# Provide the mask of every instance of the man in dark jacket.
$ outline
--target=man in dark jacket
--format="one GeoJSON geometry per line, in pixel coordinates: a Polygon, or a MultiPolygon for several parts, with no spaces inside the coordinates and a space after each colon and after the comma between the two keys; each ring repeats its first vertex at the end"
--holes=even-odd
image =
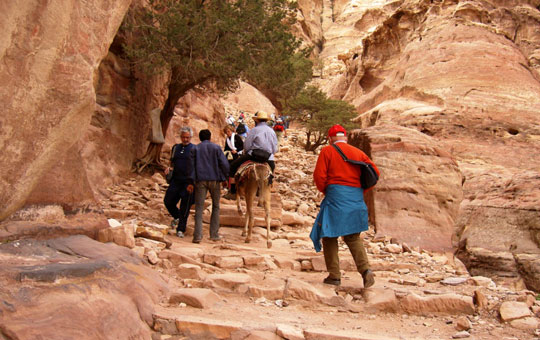
{"type": "Polygon", "coordinates": [[[229,172],[229,164],[220,146],[210,141],[211,133],[209,130],[205,129],[199,132],[199,138],[201,143],[196,146],[192,153],[192,161],[195,172],[195,229],[193,237],[193,243],[199,243],[202,239],[202,217],[206,195],[209,190],[212,200],[212,209],[210,227],[210,239],[217,242],[221,239],[218,232],[219,228],[220,197],[221,191],[221,183],[227,180],[229,172]]]}
{"type": "Polygon", "coordinates": [[[182,143],[174,145],[171,154],[171,165],[174,170],[165,169],[165,176],[169,171],[173,171],[173,176],[164,198],[164,203],[166,207],[173,219],[171,226],[176,229],[176,235],[182,239],[186,230],[187,220],[189,215],[189,211],[194,202],[193,188],[194,190],[193,169],[191,158],[191,153],[194,146],[191,142],[193,132],[190,127],[182,127],[180,131],[180,135],[182,143]],[[180,200],[180,210],[177,206],[180,200]]]}

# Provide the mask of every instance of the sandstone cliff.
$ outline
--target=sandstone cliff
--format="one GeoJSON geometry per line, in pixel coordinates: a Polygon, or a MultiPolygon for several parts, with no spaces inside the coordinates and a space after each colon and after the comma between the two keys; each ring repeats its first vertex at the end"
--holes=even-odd
{"type": "MultiPolygon", "coordinates": [[[[539,272],[540,216],[539,210],[540,128],[538,122],[540,103],[540,22],[539,1],[329,1],[300,1],[298,34],[315,47],[319,76],[315,81],[333,97],[345,99],[356,105],[359,113],[356,121],[371,145],[372,156],[384,172],[374,199],[377,233],[431,249],[459,249],[460,256],[474,272],[498,271],[506,275],[522,275],[530,286],[537,288],[538,277],[530,273],[539,272]]],[[[129,172],[133,160],[144,152],[151,126],[149,111],[162,106],[166,93],[167,76],[150,79],[133,72],[122,58],[119,41],[113,39],[130,2],[124,1],[111,4],[98,1],[83,5],[66,1],[61,9],[55,5],[18,5],[10,1],[2,4],[2,34],[0,40],[2,85],[0,97],[5,109],[1,119],[2,170],[0,180],[0,220],[26,204],[60,204],[68,212],[93,204],[103,188],[129,172]]],[[[214,131],[214,141],[221,143],[220,131],[228,104],[218,97],[209,98],[191,92],[180,103],[165,144],[173,144],[177,128],[184,123],[214,131]]],[[[262,103],[255,91],[239,96],[253,102],[262,103]]]]}
{"type": "Polygon", "coordinates": [[[25,203],[33,189],[41,185],[42,178],[57,164],[74,171],[54,172],[56,179],[64,179],[67,183],[76,181],[62,176],[69,176],[79,179],[74,195],[68,194],[63,197],[47,197],[51,201],[62,198],[69,204],[76,195],[79,200],[92,199],[92,192],[87,189],[89,185],[80,165],[81,159],[76,144],[83,135],[91,119],[96,104],[93,80],[99,65],[106,54],[130,3],[126,0],[112,2],[96,0],[89,3],[81,3],[77,1],[64,1],[46,4],[42,2],[3,1],[0,7],[0,65],[0,101],[3,107],[0,123],[0,146],[3,151],[0,157],[1,168],[0,185],[0,219],[4,219],[25,203]]]}
{"type": "MultiPolygon", "coordinates": [[[[364,234],[380,288],[360,296],[359,275],[349,258],[344,258],[345,290],[338,292],[321,285],[325,263],[306,237],[318,209],[311,177],[315,156],[300,153],[301,133],[293,134],[280,156],[278,183],[284,211],[272,253],[257,246],[241,246],[240,229],[226,228],[226,244],[204,244],[190,249],[188,240],[162,234],[159,242],[152,233],[139,234],[139,224],[154,226],[169,223],[162,201],[165,184],[160,174],[124,181],[133,160],[144,152],[151,127],[150,111],[163,106],[168,75],[152,78],[135,73],[123,59],[117,30],[131,1],[101,1],[17,2],[10,0],[0,3],[0,100],[3,110],[0,120],[0,221],[24,205],[52,205],[43,209],[19,211],[21,221],[9,221],[0,227],[1,255],[7,265],[2,267],[0,337],[60,336],[87,338],[148,338],[153,335],[193,331],[202,322],[177,316],[195,313],[192,309],[176,310],[179,300],[162,301],[170,287],[205,287],[225,292],[230,299],[217,302],[219,315],[252,320],[254,315],[269,317],[254,330],[267,330],[280,318],[301,324],[304,338],[325,337],[312,330],[314,324],[322,324],[333,315],[345,315],[347,325],[357,316],[363,328],[371,319],[373,333],[397,334],[432,334],[433,323],[447,339],[454,333],[446,317],[435,320],[410,318],[408,333],[394,327],[405,319],[364,313],[372,309],[400,314],[449,313],[475,315],[475,333],[495,337],[529,335],[539,326],[540,306],[531,291],[515,292],[525,287],[540,291],[540,158],[540,127],[537,119],[540,106],[540,1],[414,1],[300,0],[298,33],[315,47],[319,76],[315,81],[333,97],[345,99],[358,107],[358,130],[351,135],[351,142],[369,152],[384,174],[377,188],[368,199],[376,232],[364,234]],[[425,250],[455,250],[473,275],[511,277],[513,292],[484,277],[471,277],[458,259],[425,250]],[[93,206],[100,195],[108,196],[108,210],[93,206]],[[116,213],[123,223],[115,227],[103,215],[116,213]],[[518,316],[505,313],[507,302],[524,312],[518,316]],[[525,331],[506,330],[493,315],[525,331]],[[154,309],[160,304],[176,313],[173,317],[154,309]],[[261,308],[267,298],[272,300],[273,314],[261,308]],[[113,241],[134,250],[94,241],[80,234],[106,242],[113,241]],[[72,213],[89,208],[98,214],[76,216],[72,213]],[[289,315],[284,317],[283,308],[286,301],[294,302],[289,315]],[[447,285],[458,285],[459,295],[447,294],[447,285]],[[236,301],[250,307],[239,313],[236,301]],[[112,183],[117,184],[113,191],[102,189],[112,183]],[[148,262],[160,267],[149,270],[148,262]]],[[[272,110],[271,104],[246,84],[227,100],[191,92],[181,100],[166,140],[166,147],[175,142],[175,133],[181,124],[212,129],[216,142],[223,143],[219,134],[227,110],[272,110]]],[[[253,329],[253,322],[233,328],[244,339],[253,329]]],[[[231,204],[223,210],[235,211],[231,204]]]]}
{"type": "Polygon", "coordinates": [[[538,289],[540,280],[532,274],[539,266],[540,188],[540,127],[538,117],[540,106],[540,66],[538,55],[540,48],[540,1],[380,1],[368,2],[346,1],[301,2],[301,32],[318,48],[317,53],[322,69],[320,78],[315,81],[332,96],[355,103],[359,113],[356,120],[361,127],[376,126],[372,142],[379,146],[380,134],[384,135],[385,142],[405,143],[419,132],[430,137],[430,141],[414,142],[415,148],[393,145],[391,154],[388,147],[374,146],[372,157],[381,165],[383,173],[380,189],[376,192],[377,230],[406,241],[434,248],[450,245],[449,235],[454,233],[454,246],[459,245],[460,256],[476,272],[501,271],[508,275],[522,274],[529,285],[538,289]],[[418,158],[416,150],[434,150],[435,143],[445,156],[431,158],[423,151],[423,158],[418,158]],[[449,173],[441,165],[453,158],[459,166],[449,173]],[[413,129],[404,135],[395,125],[413,129]],[[437,209],[426,209],[423,201],[431,202],[437,209]],[[463,176],[462,194],[457,190],[462,184],[460,172],[463,176]]]}

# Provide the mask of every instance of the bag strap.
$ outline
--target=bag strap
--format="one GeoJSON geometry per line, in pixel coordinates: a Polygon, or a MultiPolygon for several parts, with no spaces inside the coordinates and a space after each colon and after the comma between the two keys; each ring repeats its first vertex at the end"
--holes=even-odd
{"type": "Polygon", "coordinates": [[[171,150],[170,163],[169,167],[172,168],[174,167],[174,163],[173,161],[175,153],[176,147],[179,144],[175,144],[172,148],[171,150]]]}
{"type": "Polygon", "coordinates": [[[364,166],[368,166],[370,164],[361,161],[355,160],[351,160],[347,158],[347,157],[339,147],[335,144],[331,144],[338,152],[342,157],[344,161],[345,161],[351,164],[364,166]]]}
{"type": "Polygon", "coordinates": [[[340,154],[344,161],[349,162],[349,160],[340,148],[335,144],[331,144],[338,152],[340,154]]]}

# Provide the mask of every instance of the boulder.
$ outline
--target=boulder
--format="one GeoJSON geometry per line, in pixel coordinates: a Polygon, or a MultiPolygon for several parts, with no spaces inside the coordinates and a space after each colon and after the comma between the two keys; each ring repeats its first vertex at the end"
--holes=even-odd
{"type": "Polygon", "coordinates": [[[465,316],[460,316],[456,321],[456,329],[459,331],[468,331],[472,328],[472,324],[470,320],[465,316]]]}
{"type": "Polygon", "coordinates": [[[108,228],[99,230],[97,240],[101,242],[113,242],[118,245],[126,247],[131,248],[135,247],[135,241],[133,227],[130,225],[123,225],[121,224],[112,226],[109,220],[110,227],[108,228]]]}
{"type": "Polygon", "coordinates": [[[400,310],[399,302],[394,291],[390,289],[376,288],[366,289],[362,294],[367,304],[367,308],[379,312],[389,312],[394,313],[400,310]]]}
{"type": "Polygon", "coordinates": [[[148,268],[139,257],[130,250],[112,243],[101,243],[81,235],[47,240],[29,239],[0,244],[0,253],[5,262],[0,269],[1,288],[0,293],[5,301],[0,322],[0,327],[8,337],[26,339],[43,337],[56,339],[61,328],[63,337],[82,339],[135,338],[150,338],[153,321],[152,315],[156,306],[164,296],[168,294],[168,287],[158,273],[148,268]],[[129,324],[131,327],[102,327],[107,323],[120,324],[129,324]],[[37,327],[36,320],[48,320],[37,327]]]}
{"type": "Polygon", "coordinates": [[[250,276],[246,274],[238,273],[226,273],[224,274],[211,274],[206,277],[204,284],[206,287],[220,289],[228,291],[233,291],[242,293],[247,291],[248,285],[251,280],[250,276]]]}
{"type": "Polygon", "coordinates": [[[221,256],[216,260],[215,265],[220,268],[227,269],[232,269],[239,268],[243,267],[244,263],[244,261],[242,257],[234,256],[221,256]]]}
{"type": "Polygon", "coordinates": [[[520,329],[526,331],[533,331],[537,330],[540,325],[540,321],[537,318],[533,317],[526,317],[524,318],[518,319],[510,321],[510,325],[515,328],[520,329]]]}
{"type": "Polygon", "coordinates": [[[185,304],[196,308],[207,309],[212,308],[217,302],[221,301],[221,297],[210,289],[198,288],[186,288],[180,289],[172,293],[169,299],[169,304],[174,304],[185,303],[185,304]]]}
{"type": "Polygon", "coordinates": [[[526,303],[522,302],[512,301],[507,301],[502,303],[500,307],[499,312],[503,321],[510,321],[527,317],[531,316],[532,314],[529,308],[526,303]]]}
{"type": "Polygon", "coordinates": [[[432,314],[467,314],[472,315],[475,311],[472,297],[460,295],[452,293],[432,296],[420,296],[414,293],[411,293],[399,300],[402,309],[411,314],[429,315],[432,314]]]}
{"type": "MultiPolygon", "coordinates": [[[[364,339],[382,340],[381,338],[375,335],[371,334],[367,334],[363,332],[356,330],[334,330],[326,328],[313,328],[309,329],[304,329],[304,336],[306,340],[322,340],[326,339],[347,340],[366,340],[364,339]]],[[[384,340],[396,340],[400,338],[388,336],[384,336],[384,340]]]]}
{"type": "Polygon", "coordinates": [[[290,297],[302,300],[318,302],[334,306],[341,306],[345,304],[343,297],[335,294],[335,291],[331,290],[320,290],[308,283],[294,278],[288,278],[285,293],[285,297],[290,297]]]}
{"type": "Polygon", "coordinates": [[[202,270],[200,266],[192,264],[187,263],[183,263],[178,266],[177,271],[176,271],[179,277],[183,279],[188,279],[203,280],[206,275],[204,271],[202,270]]]}
{"type": "Polygon", "coordinates": [[[185,315],[185,316],[176,320],[176,326],[180,334],[184,335],[191,339],[227,339],[231,338],[231,334],[236,331],[240,331],[243,327],[242,323],[233,321],[219,320],[219,319],[185,315]]]}
{"type": "Polygon", "coordinates": [[[32,217],[33,220],[28,221],[24,220],[7,220],[0,223],[0,241],[6,242],[7,241],[38,238],[41,239],[51,239],[61,237],[76,235],[85,235],[93,239],[97,239],[100,231],[109,228],[109,224],[106,218],[102,214],[92,213],[78,214],[67,216],[56,216],[53,218],[41,219],[38,217],[32,217]]]}
{"type": "Polygon", "coordinates": [[[300,329],[296,327],[286,324],[277,324],[276,334],[286,339],[293,340],[304,340],[303,330],[300,329]]]}

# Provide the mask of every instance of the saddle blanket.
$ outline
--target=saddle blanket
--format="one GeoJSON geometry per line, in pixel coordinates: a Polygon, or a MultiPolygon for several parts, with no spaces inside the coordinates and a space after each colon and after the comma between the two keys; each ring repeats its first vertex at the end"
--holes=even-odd
{"type": "Polygon", "coordinates": [[[271,169],[269,165],[266,163],[259,163],[251,161],[247,161],[243,163],[242,163],[238,169],[235,175],[235,179],[236,183],[239,183],[244,181],[247,180],[252,172],[248,170],[253,169],[253,170],[258,166],[265,166],[268,170],[268,176],[264,179],[268,179],[271,173],[271,169]]]}

